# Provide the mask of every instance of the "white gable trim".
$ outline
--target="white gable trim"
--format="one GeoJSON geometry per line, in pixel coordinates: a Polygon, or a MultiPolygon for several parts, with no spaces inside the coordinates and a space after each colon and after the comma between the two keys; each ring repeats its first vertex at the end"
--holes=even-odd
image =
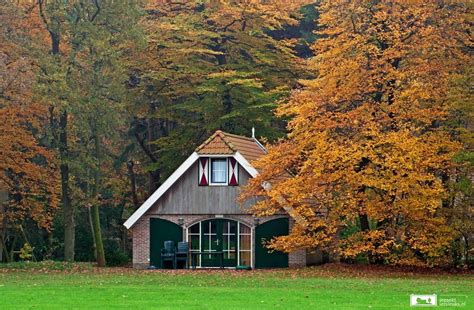
{"type": "MultiPolygon", "coordinates": [[[[200,156],[198,153],[194,152],[180,165],[178,169],[174,171],[172,175],[148,198],[127,220],[123,225],[129,230],[156,202],[188,169],[197,161],[199,157],[229,157],[229,155],[218,155],[220,156],[204,155],[200,156]]],[[[242,167],[254,178],[258,173],[256,169],[237,151],[233,156],[242,167]]]]}
{"type": "Polygon", "coordinates": [[[143,216],[153,205],[173,184],[195,163],[199,156],[195,151],[180,165],[178,169],[174,171],[168,179],[147,199],[127,220],[123,225],[128,229],[134,225],[142,215],[143,216]]]}
{"type": "Polygon", "coordinates": [[[233,156],[237,161],[252,177],[256,177],[258,175],[258,171],[239,153],[240,152],[236,152],[234,156],[233,156]]]}

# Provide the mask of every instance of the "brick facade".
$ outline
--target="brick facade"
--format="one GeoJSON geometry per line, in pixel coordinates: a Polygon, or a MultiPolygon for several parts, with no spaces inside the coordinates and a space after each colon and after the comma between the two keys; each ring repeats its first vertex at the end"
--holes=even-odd
{"type": "MultiPolygon", "coordinates": [[[[179,225],[179,219],[182,218],[183,236],[183,241],[186,238],[185,233],[187,228],[197,222],[208,219],[215,218],[215,215],[156,215],[147,213],[132,227],[133,245],[133,267],[140,269],[146,268],[149,266],[150,258],[150,226],[149,228],[150,219],[155,217],[167,220],[179,225]]],[[[306,265],[306,250],[299,250],[289,254],[289,267],[301,267],[306,265]]],[[[255,218],[250,215],[241,214],[237,215],[226,215],[225,218],[235,220],[243,223],[250,227],[251,227],[252,236],[252,240],[255,240],[255,218]]],[[[273,219],[277,218],[282,216],[277,215],[259,219],[260,224],[273,219]]],[[[252,247],[252,257],[255,261],[255,247],[252,247]]],[[[294,222],[290,220],[290,230],[294,222]]],[[[253,266],[255,262],[253,261],[253,266]]]]}
{"type": "MultiPolygon", "coordinates": [[[[305,267],[307,264],[306,250],[305,249],[301,249],[290,253],[288,259],[289,259],[288,266],[291,268],[305,267]]],[[[295,223],[294,219],[290,219],[289,224],[289,230],[291,231],[292,228],[295,223]]]]}

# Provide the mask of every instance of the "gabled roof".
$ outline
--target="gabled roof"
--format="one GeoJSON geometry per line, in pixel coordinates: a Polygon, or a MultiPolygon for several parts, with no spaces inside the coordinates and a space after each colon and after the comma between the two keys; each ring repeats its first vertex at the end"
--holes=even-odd
{"type": "Polygon", "coordinates": [[[266,154],[266,150],[256,139],[228,133],[218,130],[208,139],[196,149],[196,152],[201,155],[219,155],[234,154],[238,152],[244,156],[248,161],[252,161],[266,154]]]}
{"type": "Polygon", "coordinates": [[[264,148],[255,138],[251,138],[225,133],[218,130],[189,156],[181,165],[127,220],[123,225],[128,229],[134,225],[160,198],[197,160],[199,157],[209,155],[226,155],[231,156],[254,178],[258,173],[256,169],[249,162],[267,153],[264,148]]]}

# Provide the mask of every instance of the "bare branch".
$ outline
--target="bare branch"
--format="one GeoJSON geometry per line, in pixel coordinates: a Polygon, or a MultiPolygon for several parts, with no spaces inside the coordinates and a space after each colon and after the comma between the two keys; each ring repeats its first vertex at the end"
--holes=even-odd
{"type": "Polygon", "coordinates": [[[44,0],[38,0],[39,9],[39,13],[42,20],[45,25],[47,30],[51,33],[50,27],[46,17],[44,13],[44,0]]]}
{"type": "Polygon", "coordinates": [[[99,5],[98,0],[93,0],[94,4],[95,5],[97,10],[96,11],[93,15],[90,20],[91,22],[95,20],[96,16],[97,17],[101,10],[101,7],[99,5]]]}

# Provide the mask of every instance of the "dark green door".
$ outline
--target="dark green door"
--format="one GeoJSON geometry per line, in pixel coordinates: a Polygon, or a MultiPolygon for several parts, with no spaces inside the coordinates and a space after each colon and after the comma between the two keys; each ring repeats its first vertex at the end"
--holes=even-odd
{"type": "Polygon", "coordinates": [[[176,224],[169,221],[157,218],[150,218],[150,264],[154,266],[162,268],[161,263],[161,251],[163,247],[164,241],[170,240],[175,242],[175,244],[183,240],[182,227],[176,224]]]}
{"type": "Polygon", "coordinates": [[[263,246],[263,242],[268,241],[277,236],[288,235],[289,231],[289,222],[288,218],[281,218],[268,221],[256,227],[255,236],[255,268],[277,268],[288,267],[288,254],[277,251],[271,253],[263,246]]]}
{"type": "MultiPolygon", "coordinates": [[[[201,222],[201,232],[202,248],[202,252],[223,252],[223,265],[226,267],[233,267],[237,265],[237,222],[232,220],[220,219],[214,219],[201,222]]],[[[221,257],[216,255],[207,255],[203,254],[201,264],[202,267],[219,267],[221,257]]]]}

